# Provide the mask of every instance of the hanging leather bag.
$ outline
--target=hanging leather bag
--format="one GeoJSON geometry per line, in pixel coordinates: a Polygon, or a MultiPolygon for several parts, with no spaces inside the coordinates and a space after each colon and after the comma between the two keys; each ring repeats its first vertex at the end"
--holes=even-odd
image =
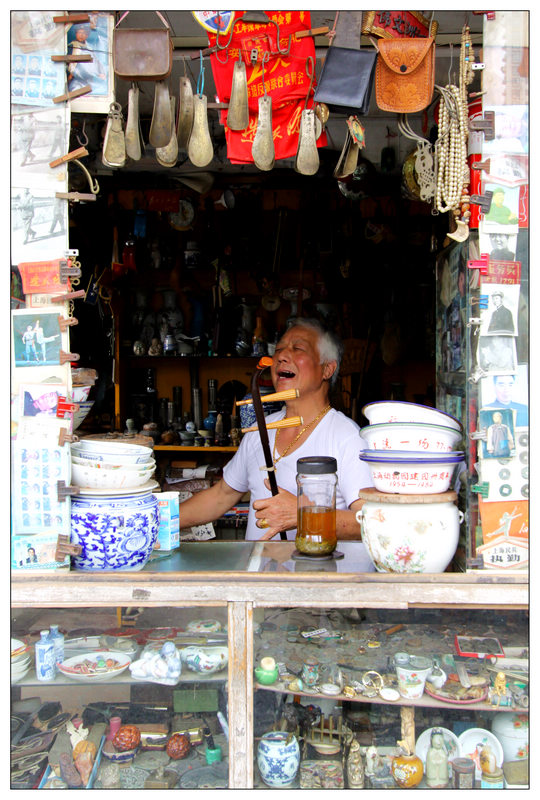
{"type": "Polygon", "coordinates": [[[376,102],[379,109],[397,113],[413,113],[425,109],[431,101],[434,88],[435,66],[435,41],[433,37],[425,38],[404,38],[382,39],[377,42],[378,52],[375,81],[376,102]]]}
{"type": "Polygon", "coordinates": [[[377,51],[360,49],[362,20],[362,11],[338,11],[336,17],[335,36],[326,54],[322,70],[314,96],[315,102],[326,104],[330,111],[355,115],[368,114],[374,79],[377,51]]]}
{"type": "Polygon", "coordinates": [[[119,28],[118,26],[129,12],[125,12],[119,20],[113,34],[113,64],[115,75],[122,79],[132,81],[161,81],[168,77],[172,71],[173,59],[173,45],[169,26],[166,20],[160,12],[156,13],[166,27],[151,29],[119,28]]]}
{"type": "Polygon", "coordinates": [[[331,112],[361,115],[368,113],[374,79],[377,54],[374,50],[358,50],[331,45],[328,49],[319,81],[314,96],[315,102],[325,103],[331,112]]]}

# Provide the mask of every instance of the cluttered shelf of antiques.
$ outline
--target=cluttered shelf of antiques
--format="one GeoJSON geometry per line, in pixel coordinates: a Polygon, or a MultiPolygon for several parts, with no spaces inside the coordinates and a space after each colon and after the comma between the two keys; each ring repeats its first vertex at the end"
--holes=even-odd
{"type": "MultiPolygon", "coordinates": [[[[465,611],[442,614],[437,610],[410,611],[289,607],[257,610],[253,618],[254,647],[239,671],[254,672],[253,727],[249,727],[247,760],[254,764],[237,786],[315,788],[317,779],[324,788],[358,787],[359,771],[367,787],[391,788],[425,776],[420,786],[442,785],[441,771],[429,764],[428,752],[436,734],[444,736],[445,784],[465,788],[457,779],[469,758],[475,782],[506,778],[506,782],[526,783],[528,759],[528,672],[527,615],[521,612],[465,611]],[[458,658],[455,642],[461,647],[505,647],[494,656],[458,658]],[[275,740],[283,770],[270,770],[266,757],[275,740]],[[483,701],[469,699],[467,692],[482,691],[483,701]],[[395,742],[417,755],[404,757],[395,742]],[[396,768],[407,764],[407,781],[396,768]]],[[[229,706],[228,726],[224,715],[226,683],[234,679],[230,672],[231,651],[214,643],[228,640],[223,610],[164,608],[124,608],[119,628],[108,628],[123,609],[24,609],[13,616],[12,662],[35,655],[41,666],[39,631],[54,619],[65,635],[63,669],[69,678],[44,682],[22,677],[14,686],[12,759],[25,772],[29,746],[40,748],[32,753],[34,768],[41,766],[41,785],[60,786],[53,771],[81,786],[66,764],[75,763],[88,788],[157,788],[153,780],[169,778],[171,787],[229,786],[237,709],[229,706]],[[142,675],[139,679],[108,678],[102,671],[121,669],[142,675]],[[91,613],[91,627],[79,628],[91,613]],[[38,698],[32,695],[37,684],[42,689],[38,698]],[[109,656],[107,665],[92,663],[109,656]]]]}

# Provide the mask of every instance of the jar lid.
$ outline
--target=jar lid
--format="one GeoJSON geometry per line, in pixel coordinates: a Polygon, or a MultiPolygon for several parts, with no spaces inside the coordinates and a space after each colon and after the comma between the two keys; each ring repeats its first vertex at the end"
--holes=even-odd
{"type": "Polygon", "coordinates": [[[297,472],[303,474],[328,474],[337,472],[337,462],[334,457],[322,456],[312,456],[308,457],[304,457],[297,460],[297,472]]]}
{"type": "Polygon", "coordinates": [[[471,759],[467,757],[457,757],[452,760],[452,768],[457,772],[464,773],[475,772],[475,762],[471,759]]]}

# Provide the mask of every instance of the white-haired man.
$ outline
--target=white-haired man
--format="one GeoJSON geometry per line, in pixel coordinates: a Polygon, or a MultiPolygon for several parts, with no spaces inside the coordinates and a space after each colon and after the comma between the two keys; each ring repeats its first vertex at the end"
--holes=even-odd
{"type": "Polygon", "coordinates": [[[224,468],[222,479],[209,489],[200,492],[180,506],[181,528],[215,520],[237,503],[245,492],[250,492],[251,498],[246,535],[246,539],[270,540],[281,531],[287,531],[287,538],[294,540],[296,533],[297,511],[296,484],[296,463],[298,458],[317,455],[331,456],[337,459],[336,533],[338,539],[357,540],[361,538],[355,514],[363,504],[358,498],[359,490],[372,485],[369,469],[359,458],[360,451],[368,447],[359,434],[359,425],[332,407],[329,401],[330,388],[336,381],[343,350],[340,341],[315,320],[296,318],[291,321],[287,330],[277,344],[271,370],[272,380],[276,392],[292,389],[298,389],[298,397],[286,402],[284,409],[267,417],[267,421],[299,416],[304,422],[299,426],[268,431],[279,493],[273,497],[265,472],[261,470],[265,463],[260,437],[255,432],[245,435],[236,454],[224,468]]]}

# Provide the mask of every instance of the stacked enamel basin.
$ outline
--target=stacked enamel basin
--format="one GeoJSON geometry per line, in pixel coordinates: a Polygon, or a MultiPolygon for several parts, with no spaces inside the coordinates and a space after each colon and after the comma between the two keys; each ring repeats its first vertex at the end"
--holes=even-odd
{"type": "Polygon", "coordinates": [[[406,402],[382,401],[364,406],[363,413],[370,423],[359,432],[369,447],[359,455],[370,468],[374,488],[360,491],[359,498],[365,502],[357,517],[362,529],[362,538],[377,570],[384,572],[443,572],[454,557],[459,537],[460,513],[455,504],[458,495],[452,489],[457,469],[464,460],[464,452],[456,449],[462,438],[462,424],[450,415],[433,408],[406,402]]]}

